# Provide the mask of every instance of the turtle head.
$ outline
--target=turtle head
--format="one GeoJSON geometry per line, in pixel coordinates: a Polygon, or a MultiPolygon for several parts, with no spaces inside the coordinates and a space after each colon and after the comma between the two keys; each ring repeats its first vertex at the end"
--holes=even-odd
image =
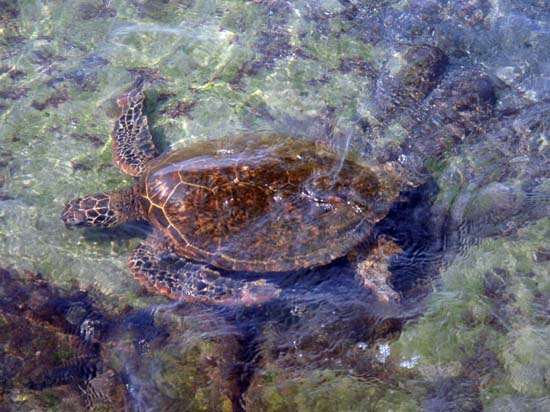
{"type": "Polygon", "coordinates": [[[134,198],[132,189],[124,189],[122,190],[109,193],[100,193],[72,200],[64,208],[61,218],[68,228],[80,226],[99,227],[109,227],[132,220],[136,218],[136,203],[134,198]]]}

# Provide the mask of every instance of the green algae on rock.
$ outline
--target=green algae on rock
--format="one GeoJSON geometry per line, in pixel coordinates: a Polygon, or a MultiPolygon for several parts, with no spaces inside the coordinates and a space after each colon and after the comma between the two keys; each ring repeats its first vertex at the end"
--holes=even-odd
{"type": "Polygon", "coordinates": [[[361,412],[365,411],[382,412],[392,411],[401,412],[414,412],[419,410],[420,404],[407,390],[398,386],[393,387],[387,383],[365,380],[332,370],[304,370],[291,375],[285,370],[273,368],[264,371],[254,379],[244,398],[247,408],[269,412],[283,412],[287,411],[306,412],[327,412],[338,411],[361,412]]]}
{"type": "Polygon", "coordinates": [[[519,229],[515,239],[487,239],[458,256],[442,274],[440,288],[428,300],[427,313],[414,325],[409,326],[392,346],[403,359],[416,358],[414,369],[426,382],[448,376],[461,376],[473,381],[479,392],[479,398],[486,409],[491,410],[508,399],[518,399],[537,410],[544,404],[543,398],[547,392],[547,378],[550,372],[550,359],[547,355],[550,351],[547,300],[550,274],[547,260],[536,259],[537,251],[545,249],[550,231],[550,220],[543,219],[519,229]]]}

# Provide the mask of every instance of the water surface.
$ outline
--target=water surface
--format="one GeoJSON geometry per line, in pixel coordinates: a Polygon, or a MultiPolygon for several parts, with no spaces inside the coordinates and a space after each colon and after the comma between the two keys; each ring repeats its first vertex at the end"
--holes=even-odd
{"type": "Polygon", "coordinates": [[[550,9],[544,0],[281,1],[116,1],[3,1],[0,34],[0,403],[5,410],[30,411],[100,410],[341,411],[543,411],[550,410],[550,219],[550,51],[550,9]],[[147,236],[150,228],[139,223],[111,230],[66,230],[59,218],[65,202],[73,197],[127,186],[133,181],[112,165],[110,131],[118,114],[115,99],[139,75],[146,79],[147,111],[156,144],[163,150],[183,148],[197,140],[218,139],[241,133],[274,133],[321,141],[338,151],[379,165],[392,164],[405,182],[387,217],[376,225],[375,234],[393,238],[405,252],[391,259],[392,285],[401,294],[401,302],[384,306],[358,284],[346,259],[319,269],[288,274],[278,280],[283,290],[281,298],[258,307],[219,307],[179,304],[143,292],[126,267],[127,254],[147,236]]]}

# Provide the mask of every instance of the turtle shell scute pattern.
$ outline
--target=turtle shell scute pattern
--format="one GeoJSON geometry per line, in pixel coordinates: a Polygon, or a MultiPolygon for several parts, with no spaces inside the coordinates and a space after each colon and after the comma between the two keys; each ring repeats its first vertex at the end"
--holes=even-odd
{"type": "Polygon", "coordinates": [[[169,153],[155,160],[138,185],[144,209],[149,220],[168,235],[176,245],[176,253],[188,258],[209,263],[222,269],[258,272],[278,272],[326,264],[345,254],[368,235],[374,223],[386,215],[391,197],[385,192],[385,188],[373,170],[350,160],[342,161],[337,155],[318,148],[314,143],[291,139],[283,139],[267,144],[252,141],[222,148],[213,144],[204,146],[203,151],[183,150],[169,153]]]}

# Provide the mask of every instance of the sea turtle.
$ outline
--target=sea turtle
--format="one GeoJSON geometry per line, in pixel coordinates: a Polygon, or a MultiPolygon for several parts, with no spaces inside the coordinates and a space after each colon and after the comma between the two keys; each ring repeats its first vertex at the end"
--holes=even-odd
{"type": "Polygon", "coordinates": [[[129,258],[129,267],[136,278],[149,290],[174,298],[207,300],[215,302],[257,302],[278,294],[276,288],[264,280],[240,280],[229,272],[254,273],[275,273],[325,265],[342,256],[349,255],[363,284],[374,291],[381,301],[398,300],[398,295],[388,284],[387,256],[400,249],[389,241],[367,242],[374,224],[386,215],[400,188],[399,180],[390,165],[367,165],[309,140],[275,135],[248,135],[221,140],[196,143],[185,148],[160,155],[152,140],[144,110],[143,81],[139,80],[116,101],[122,110],[112,134],[114,163],[123,171],[138,178],[133,187],[88,196],[70,201],[61,215],[66,226],[110,227],[117,224],[139,219],[152,223],[153,233],[135,249],[129,258]]]}

